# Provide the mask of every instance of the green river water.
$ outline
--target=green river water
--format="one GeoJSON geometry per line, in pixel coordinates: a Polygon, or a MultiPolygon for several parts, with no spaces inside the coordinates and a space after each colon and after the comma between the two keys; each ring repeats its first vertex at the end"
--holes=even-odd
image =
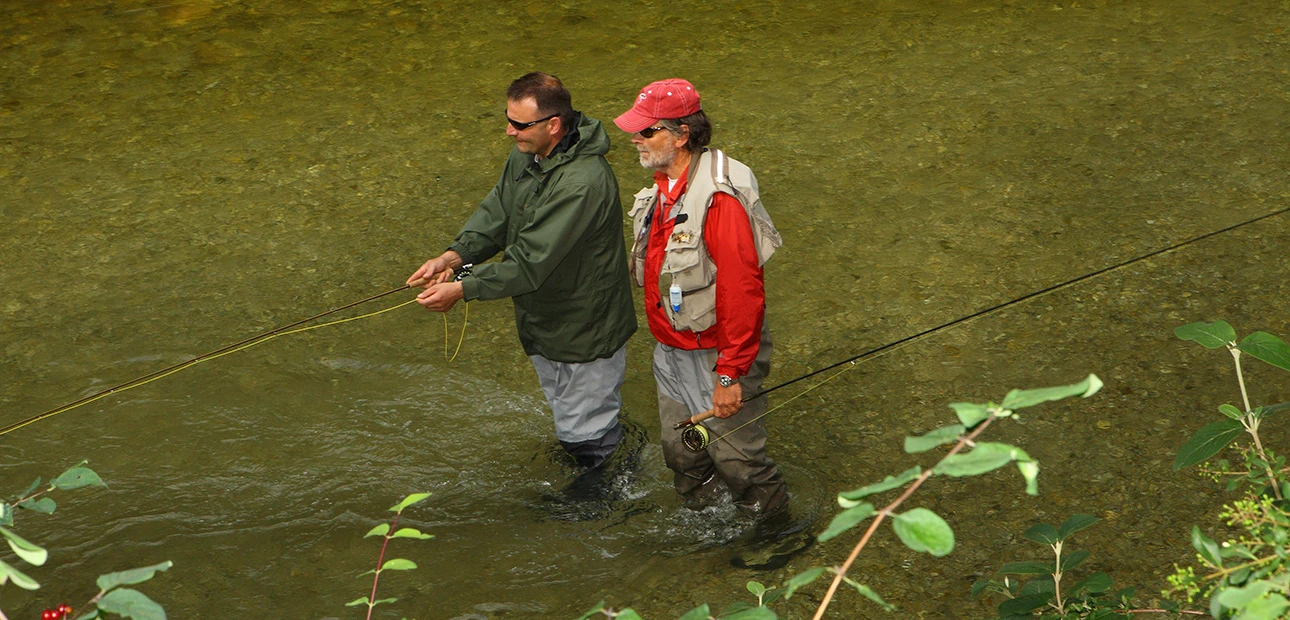
{"type": "MultiPolygon", "coordinates": [[[[696,85],[715,124],[714,144],[752,167],[786,245],[767,266],[768,316],[777,337],[772,384],[1064,281],[1290,206],[1290,1],[753,1],[361,2],[0,0],[0,427],[288,322],[392,288],[447,243],[495,180],[507,150],[503,94],[511,79],[535,69],[561,76],[581,111],[608,122],[651,80],[684,76],[696,85]]],[[[807,567],[840,563],[859,533],[813,547],[782,570],[754,573],[727,564],[740,526],[730,512],[681,510],[660,455],[647,330],[630,341],[624,418],[650,435],[637,467],[617,481],[618,500],[585,515],[556,511],[543,499],[569,481],[534,372],[516,341],[509,302],[472,303],[460,357],[445,362],[443,319],[415,307],[271,341],[0,436],[0,491],[7,495],[87,458],[110,488],[60,493],[54,516],[19,514],[17,531],[52,550],[49,564],[27,571],[46,586],[35,594],[3,586],[0,607],[13,620],[90,598],[96,574],[173,559],[175,567],[140,587],[176,618],[362,618],[344,603],[367,594],[379,544],[363,537],[408,492],[434,492],[403,519],[436,539],[392,542],[392,552],[420,568],[383,577],[381,594],[402,599],[376,617],[429,619],[572,618],[599,601],[670,619],[701,602],[749,601],[744,582],[779,583],[807,567]]],[[[1176,448],[1238,395],[1228,356],[1173,339],[1177,324],[1224,318],[1241,330],[1289,335],[1290,229],[1283,214],[1156,256],[939,332],[856,367],[770,416],[771,453],[783,466],[798,511],[822,528],[836,511],[835,494],[933,460],[903,454],[902,437],[951,422],[950,401],[1000,399],[1009,389],[1072,383],[1095,371],[1107,384],[1096,398],[1037,407],[991,436],[1023,447],[1044,466],[1035,498],[1012,469],[970,479],[934,479],[906,505],[932,508],[956,529],[957,549],[942,560],[909,551],[884,528],[851,571],[901,610],[886,615],[851,591],[832,605],[830,618],[980,618],[993,606],[969,598],[970,583],[1006,562],[1041,557],[1020,533],[1081,511],[1104,519],[1075,540],[1120,584],[1155,593],[1174,564],[1188,562],[1191,524],[1209,525],[1226,496],[1213,484],[1169,467],[1176,448]]],[[[618,131],[610,155],[626,199],[650,178],[618,131]]],[[[1251,363],[1246,376],[1257,404],[1290,400],[1285,373],[1251,363]]],[[[822,583],[774,606],[782,618],[809,618],[824,591],[822,583]]],[[[772,407],[811,385],[806,382],[772,395],[772,407]]],[[[412,297],[406,293],[364,307],[373,311],[412,297]]],[[[464,314],[449,314],[454,344],[464,314]]]]}

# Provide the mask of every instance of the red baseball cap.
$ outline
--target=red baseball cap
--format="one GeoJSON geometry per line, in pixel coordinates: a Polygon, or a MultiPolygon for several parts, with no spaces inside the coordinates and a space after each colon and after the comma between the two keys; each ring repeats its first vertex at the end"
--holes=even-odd
{"type": "Polygon", "coordinates": [[[677,119],[696,113],[701,109],[699,93],[687,80],[674,78],[653,82],[642,89],[636,99],[633,107],[616,118],[613,122],[622,130],[629,133],[635,133],[649,127],[661,119],[677,119]]]}

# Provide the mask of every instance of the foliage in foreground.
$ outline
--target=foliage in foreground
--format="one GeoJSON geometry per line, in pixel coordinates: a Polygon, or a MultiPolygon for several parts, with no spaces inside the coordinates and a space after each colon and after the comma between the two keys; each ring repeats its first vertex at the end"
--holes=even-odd
{"type": "Polygon", "coordinates": [[[1227,525],[1241,531],[1240,536],[1219,543],[1204,534],[1198,526],[1192,528],[1191,540],[1199,567],[1178,568],[1169,580],[1174,592],[1183,595],[1189,602],[1208,597],[1209,612],[1214,618],[1240,620],[1272,620],[1290,615],[1290,571],[1286,570],[1290,554],[1290,487],[1284,457],[1267,448],[1260,434],[1261,423],[1273,414],[1290,409],[1290,402],[1267,406],[1251,406],[1241,364],[1243,354],[1290,372],[1290,346],[1274,335],[1256,331],[1238,342],[1234,328],[1222,320],[1211,323],[1192,323],[1175,329],[1177,337],[1196,342],[1210,349],[1226,348],[1232,356],[1243,409],[1226,403],[1217,408],[1225,418],[1201,428],[1180,450],[1174,462],[1175,470],[1201,464],[1244,436],[1249,443],[1237,446],[1244,465],[1236,468],[1224,458],[1202,471],[1216,481],[1225,480],[1228,492],[1244,487],[1242,498],[1225,505],[1219,516],[1227,525]]]}
{"type": "MultiPolygon", "coordinates": [[[[6,540],[10,549],[21,561],[33,566],[43,566],[49,558],[47,550],[19,536],[13,529],[18,510],[51,515],[58,507],[54,499],[43,496],[56,490],[70,490],[91,486],[106,486],[95,471],[83,466],[87,462],[83,461],[52,480],[48,486],[41,489],[42,479],[38,478],[22,492],[0,502],[0,533],[6,540]]],[[[100,575],[96,581],[99,592],[80,607],[86,610],[75,620],[92,620],[106,613],[141,620],[166,620],[166,614],[162,607],[137,589],[120,587],[149,581],[157,573],[168,569],[173,562],[167,561],[156,565],[100,575]]],[[[41,588],[41,584],[10,563],[0,559],[0,587],[12,583],[20,588],[33,591],[41,588]]],[[[73,608],[65,604],[45,611],[44,618],[58,619],[70,616],[73,608]]],[[[0,620],[7,618],[0,609],[0,620]]]]}
{"type": "Polygon", "coordinates": [[[405,527],[396,529],[403,510],[428,498],[431,493],[413,493],[388,510],[395,513],[391,523],[378,525],[365,534],[364,538],[375,536],[383,536],[383,541],[376,568],[357,576],[373,575],[371,594],[349,602],[346,606],[367,605],[367,620],[372,617],[374,608],[378,605],[396,602],[397,598],[376,599],[376,595],[381,574],[385,571],[400,571],[413,570],[418,567],[413,561],[401,558],[384,559],[390,540],[396,538],[410,538],[420,540],[432,539],[433,535],[425,534],[414,528],[405,527]]]}
{"type": "MultiPolygon", "coordinates": [[[[808,586],[827,573],[834,575],[815,615],[816,619],[822,618],[838,588],[844,584],[885,611],[897,610],[870,587],[848,576],[848,570],[882,523],[890,517],[893,533],[907,548],[937,557],[948,555],[955,546],[954,532],[945,520],[927,508],[917,507],[903,511],[897,510],[932,476],[965,477],[981,475],[1014,464],[1024,480],[1027,494],[1037,495],[1039,464],[1021,448],[1003,443],[978,441],[982,434],[996,420],[1019,417],[1017,412],[1022,409],[1075,396],[1088,397],[1100,390],[1103,382],[1091,373],[1083,381],[1069,385],[1008,392],[999,402],[973,403],[961,402],[949,404],[958,421],[920,436],[906,437],[904,446],[907,454],[924,453],[950,444],[947,454],[929,469],[915,466],[876,483],[839,494],[837,500],[842,510],[817,538],[821,542],[826,542],[866,522],[868,527],[843,564],[835,567],[813,567],[796,575],[779,587],[769,588],[751,581],[747,588],[758,598],[757,605],[737,604],[713,616],[708,605],[701,605],[682,615],[681,620],[774,620],[778,617],[767,605],[778,598],[790,599],[801,588],[808,586]],[[900,494],[883,508],[877,509],[870,501],[872,497],[901,489],[900,494]]],[[[586,620],[598,614],[622,620],[635,620],[641,617],[631,608],[615,612],[602,602],[578,619],[586,620]]]]}

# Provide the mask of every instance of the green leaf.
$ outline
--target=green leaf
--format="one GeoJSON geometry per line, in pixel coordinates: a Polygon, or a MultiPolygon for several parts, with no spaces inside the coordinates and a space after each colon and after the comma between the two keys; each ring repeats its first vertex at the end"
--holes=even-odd
{"type": "Polygon", "coordinates": [[[389,570],[411,570],[417,568],[417,565],[408,559],[397,558],[386,561],[382,566],[380,570],[382,571],[389,570]]]}
{"type": "Polygon", "coordinates": [[[916,437],[905,437],[904,447],[905,453],[921,453],[946,444],[956,442],[966,429],[963,425],[950,425],[916,437]]]}
{"type": "Polygon", "coordinates": [[[1006,563],[999,569],[998,573],[1006,575],[1048,575],[1054,573],[1054,566],[1052,562],[1036,561],[1025,561],[1023,562],[1014,562],[1006,563]]]}
{"type": "MultiPolygon", "coordinates": [[[[345,604],[345,606],[367,605],[369,600],[367,597],[362,597],[345,604]]],[[[583,616],[584,619],[589,616],[583,616]]]]}
{"type": "Polygon", "coordinates": [[[13,523],[13,507],[9,504],[4,502],[0,502],[0,526],[11,526],[13,523]]]}
{"type": "Polygon", "coordinates": [[[1212,423],[1202,428],[1185,443],[1179,450],[1173,463],[1173,469],[1178,470],[1198,464],[1205,461],[1219,452],[1244,432],[1244,428],[1239,421],[1227,419],[1212,423]]]}
{"type": "Polygon", "coordinates": [[[965,454],[956,454],[945,458],[933,468],[935,473],[956,477],[971,476],[983,474],[1008,464],[1014,460],[1030,461],[1029,456],[1021,449],[1002,443],[983,442],[977,444],[973,450],[965,454]]]}
{"type": "Polygon", "coordinates": [[[958,402],[949,405],[956,413],[963,426],[967,428],[971,428],[990,417],[989,409],[984,405],[972,403],[958,402]]]}
{"type": "Polygon", "coordinates": [[[1174,330],[1175,335],[1180,339],[1197,342],[1207,348],[1213,349],[1223,347],[1235,341],[1236,335],[1232,326],[1222,320],[1211,323],[1198,322],[1180,326],[1174,330]]]}
{"type": "Polygon", "coordinates": [[[859,500],[871,495],[902,486],[922,475],[922,467],[916,466],[903,472],[897,476],[887,476],[880,482],[858,489],[838,494],[838,502],[842,507],[847,508],[859,505],[859,500]]]}
{"type": "Polygon", "coordinates": [[[367,533],[364,536],[364,538],[375,536],[385,536],[389,532],[390,528],[389,524],[383,523],[373,528],[367,533]]]}
{"type": "Polygon", "coordinates": [[[76,618],[76,620],[94,620],[100,617],[101,615],[100,611],[96,607],[76,618]]]}
{"type": "Polygon", "coordinates": [[[1060,541],[1057,530],[1053,526],[1045,524],[1038,524],[1028,529],[1023,535],[1024,538],[1045,545],[1053,545],[1060,541]]]}
{"type": "Polygon", "coordinates": [[[1038,492],[1037,485],[1037,479],[1039,472],[1039,464],[1035,461],[1018,461],[1016,464],[1026,483],[1026,493],[1033,496],[1037,496],[1038,492]]]}
{"type": "Polygon", "coordinates": [[[162,572],[173,566],[173,562],[166,561],[154,565],[101,575],[96,581],[96,585],[102,590],[107,591],[122,585],[131,585],[148,581],[158,572],[162,572]]]}
{"type": "Polygon", "coordinates": [[[129,617],[135,620],[166,620],[166,615],[164,609],[141,592],[127,588],[113,590],[106,594],[97,603],[98,608],[106,612],[129,617]]]}
{"type": "Polygon", "coordinates": [[[1256,408],[1259,412],[1255,417],[1264,418],[1274,413],[1278,413],[1282,411],[1290,410],[1290,402],[1285,402],[1274,405],[1264,406],[1256,408]]]}
{"type": "MultiPolygon", "coordinates": [[[[729,615],[720,616],[722,620],[777,620],[778,616],[771,610],[765,607],[756,607],[737,612],[729,615]]],[[[619,618],[623,618],[620,614],[619,618]]]]}
{"type": "Polygon", "coordinates": [[[759,597],[766,592],[766,587],[758,581],[749,581],[746,585],[747,590],[754,595],[759,597]]]}
{"type": "Polygon", "coordinates": [[[390,598],[380,599],[373,602],[372,606],[383,604],[387,604],[397,602],[397,598],[392,597],[390,598]]]}
{"type": "Polygon", "coordinates": [[[431,493],[415,493],[408,496],[398,504],[390,508],[389,510],[400,514],[402,510],[431,496],[431,493]]]}
{"type": "Polygon", "coordinates": [[[617,612],[615,617],[619,620],[642,620],[641,616],[631,608],[627,608],[617,612]]]}
{"type": "Polygon", "coordinates": [[[1070,592],[1070,596],[1077,596],[1081,593],[1086,591],[1090,594],[1099,594],[1110,590],[1113,586],[1113,581],[1105,572],[1097,572],[1075,583],[1070,592]]]}
{"type": "Polygon", "coordinates": [[[1241,420],[1244,416],[1243,412],[1236,407],[1230,404],[1223,404],[1218,407],[1219,411],[1229,418],[1235,420],[1241,420]]]}
{"type": "Polygon", "coordinates": [[[23,560],[29,564],[36,566],[40,566],[44,564],[48,556],[48,552],[44,549],[24,539],[15,533],[4,527],[0,527],[0,534],[6,538],[11,549],[23,560]]]}
{"type": "Polygon", "coordinates": [[[1070,517],[1058,527],[1057,534],[1057,539],[1063,541],[1068,537],[1076,532],[1083,530],[1095,524],[1100,519],[1086,514],[1077,513],[1070,517]]]}
{"type": "Polygon", "coordinates": [[[1191,537],[1191,541],[1192,545],[1205,561],[1213,567],[1217,568],[1222,566],[1222,557],[1220,549],[1217,543],[1203,534],[1197,526],[1193,526],[1191,537]]]}
{"type": "Polygon", "coordinates": [[[1061,559],[1062,572],[1066,573],[1076,568],[1086,560],[1092,553],[1087,550],[1081,549],[1065,555],[1061,559]]]}
{"type": "Polygon", "coordinates": [[[942,557],[950,553],[954,546],[954,535],[952,530],[944,520],[933,512],[924,508],[916,508],[893,517],[893,527],[897,535],[906,546],[915,551],[926,552],[936,557],[942,557]]]}
{"type": "Polygon", "coordinates": [[[28,488],[24,491],[14,496],[14,499],[21,499],[27,497],[39,486],[42,481],[42,478],[38,477],[34,482],[30,484],[28,488]]]}
{"type": "Polygon", "coordinates": [[[1044,593],[1021,596],[1005,601],[999,605],[997,610],[1000,617],[1005,618],[1009,616],[1019,616],[1030,617],[1030,612],[1043,607],[1053,598],[1052,594],[1044,593]]]}
{"type": "MultiPolygon", "coordinates": [[[[710,607],[705,603],[691,610],[682,616],[679,620],[707,620],[710,615],[710,607]]],[[[584,620],[587,616],[583,616],[584,620]]]]}
{"type": "Polygon", "coordinates": [[[1245,606],[1235,620],[1252,620],[1277,619],[1285,618],[1285,611],[1290,608],[1290,602],[1282,594],[1273,593],[1265,598],[1255,599],[1245,606]]]}
{"type": "Polygon", "coordinates": [[[16,508],[21,508],[44,514],[52,514],[56,509],[56,502],[50,498],[41,498],[37,500],[27,500],[16,504],[16,508]]]}
{"type": "Polygon", "coordinates": [[[791,578],[783,585],[785,592],[785,598],[790,599],[793,594],[800,588],[805,586],[815,581],[826,569],[822,567],[815,567],[801,573],[791,578]]]}
{"type": "Polygon", "coordinates": [[[1259,331],[1248,336],[1237,346],[1240,350],[1262,361],[1286,370],[1290,370],[1290,345],[1274,335],[1259,331]]]}
{"type": "Polygon", "coordinates": [[[1266,581],[1259,581],[1245,587],[1227,587],[1217,592],[1216,597],[1221,605],[1229,609],[1239,609],[1244,607],[1254,600],[1262,597],[1273,590],[1274,586],[1266,581]]]}
{"type": "Polygon", "coordinates": [[[434,538],[434,535],[425,534],[414,528],[401,528],[392,535],[392,538],[413,538],[421,540],[430,539],[434,538]]]}
{"type": "Polygon", "coordinates": [[[97,473],[88,468],[78,466],[70,469],[61,474],[60,476],[51,482],[51,489],[55,488],[63,490],[68,490],[80,488],[87,486],[99,486],[106,487],[97,473]]]}
{"type": "Polygon", "coordinates": [[[40,586],[37,582],[7,563],[0,561],[0,586],[11,580],[19,587],[28,590],[37,590],[40,586]]]}
{"type": "Polygon", "coordinates": [[[1073,384],[1053,387],[1024,390],[1012,390],[1005,397],[1000,406],[1006,409],[1015,410],[1040,404],[1046,402],[1059,400],[1073,396],[1081,396],[1086,398],[1097,392],[1103,385],[1100,379],[1094,374],[1089,374],[1083,381],[1073,384]]]}
{"type": "Polygon", "coordinates": [[[854,588],[856,591],[884,609],[885,611],[892,612],[897,611],[896,607],[886,602],[873,590],[869,587],[859,583],[849,578],[844,577],[843,581],[854,588]]]}
{"type": "Polygon", "coordinates": [[[825,542],[850,529],[874,514],[874,507],[868,502],[845,510],[835,516],[826,529],[817,536],[818,542],[825,542]]]}

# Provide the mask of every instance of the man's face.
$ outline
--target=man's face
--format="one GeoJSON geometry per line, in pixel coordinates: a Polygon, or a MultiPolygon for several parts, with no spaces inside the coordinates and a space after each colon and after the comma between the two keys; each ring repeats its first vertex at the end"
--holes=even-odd
{"type": "Polygon", "coordinates": [[[558,131],[558,119],[542,120],[523,129],[517,129],[511,121],[517,122],[522,125],[543,119],[545,115],[540,114],[535,99],[528,98],[521,100],[508,100],[506,113],[508,120],[506,127],[506,134],[515,140],[519,151],[526,154],[547,155],[559,138],[553,134],[558,131]]]}
{"type": "MultiPolygon", "coordinates": [[[[661,171],[665,171],[675,160],[685,141],[685,137],[677,137],[669,131],[664,129],[656,129],[648,139],[640,132],[632,134],[631,141],[638,151],[640,164],[646,168],[661,171]]],[[[654,128],[644,130],[647,134],[654,128]]]]}

